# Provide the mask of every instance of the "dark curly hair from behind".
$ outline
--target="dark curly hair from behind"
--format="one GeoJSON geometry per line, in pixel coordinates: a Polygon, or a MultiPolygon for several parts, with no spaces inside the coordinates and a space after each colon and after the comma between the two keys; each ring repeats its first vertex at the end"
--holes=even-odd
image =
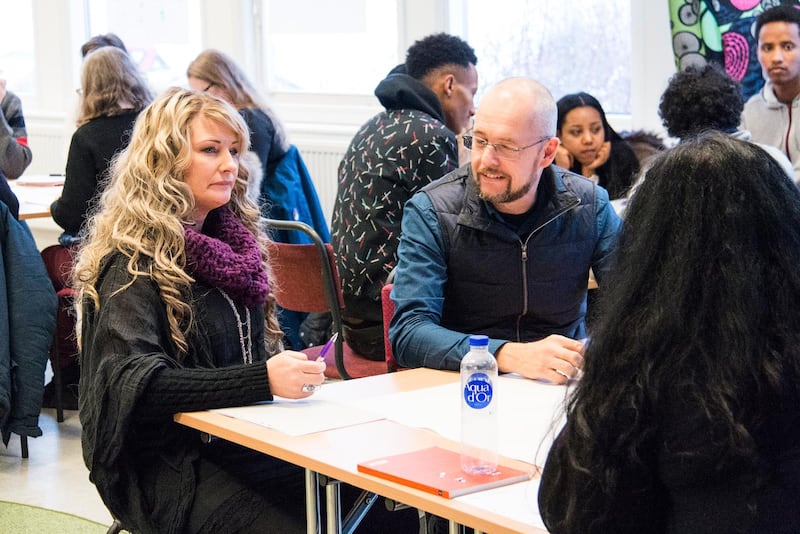
{"type": "Polygon", "coordinates": [[[445,65],[455,64],[465,68],[477,64],[477,58],[473,48],[459,37],[443,33],[438,33],[422,38],[411,45],[408,49],[405,62],[407,73],[414,78],[420,80],[432,71],[445,65]]]}
{"type": "Polygon", "coordinates": [[[662,95],[659,107],[659,114],[668,133],[672,137],[683,138],[694,135],[705,130],[716,130],[728,133],[734,132],[738,129],[744,104],[740,84],[716,66],[709,64],[701,67],[690,67],[672,76],[665,91],[662,95]]]}

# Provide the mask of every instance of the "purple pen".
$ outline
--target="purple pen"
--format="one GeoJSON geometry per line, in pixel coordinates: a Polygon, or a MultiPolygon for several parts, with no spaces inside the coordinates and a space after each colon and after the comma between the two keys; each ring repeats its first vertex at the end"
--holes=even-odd
{"type": "MultiPolygon", "coordinates": [[[[321,350],[316,360],[318,362],[324,362],[324,356],[328,353],[338,337],[338,333],[334,333],[331,337],[325,344],[321,350]]],[[[311,384],[305,384],[301,387],[303,392],[312,393],[320,389],[322,386],[321,384],[317,385],[311,384]]]]}
{"type": "Polygon", "coordinates": [[[330,350],[335,342],[338,336],[338,331],[331,336],[331,337],[325,344],[321,350],[317,359],[317,361],[324,361],[324,358],[330,350]]]}

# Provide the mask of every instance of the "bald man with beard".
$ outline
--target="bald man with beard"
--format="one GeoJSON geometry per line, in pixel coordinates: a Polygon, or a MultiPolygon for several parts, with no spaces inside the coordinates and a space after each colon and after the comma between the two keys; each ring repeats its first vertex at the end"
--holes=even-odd
{"type": "Polygon", "coordinates": [[[496,356],[500,372],[514,372],[529,378],[561,383],[576,375],[582,366],[584,350],[587,276],[591,267],[600,284],[609,270],[620,222],[610,204],[607,192],[585,178],[552,164],[560,142],[556,136],[557,105],[547,88],[528,78],[506,78],[488,91],[477,110],[473,129],[463,140],[471,152],[471,162],[419,191],[405,206],[397,269],[392,295],[396,308],[389,332],[397,362],[404,366],[457,370],[467,351],[469,334],[487,334],[490,338],[489,350],[496,356]]]}

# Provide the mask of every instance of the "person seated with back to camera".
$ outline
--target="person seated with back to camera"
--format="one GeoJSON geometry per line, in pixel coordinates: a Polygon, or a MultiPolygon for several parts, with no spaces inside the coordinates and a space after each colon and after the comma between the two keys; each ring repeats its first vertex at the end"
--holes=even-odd
{"type": "Polygon", "coordinates": [[[108,46],[116,47],[126,53],[129,52],[128,51],[124,43],[119,36],[110,32],[105,34],[98,34],[93,36],[81,45],[80,50],[82,59],[87,57],[90,53],[100,48],[108,46]]]}
{"type": "MultiPolygon", "coordinates": [[[[77,129],[71,137],[62,194],[50,206],[51,217],[64,231],[59,237],[59,243],[65,247],[79,244],[88,214],[107,184],[107,174],[114,156],[127,145],[135,121],[140,112],[153,99],[149,88],[127,53],[117,47],[105,46],[90,52],[83,63],[81,79],[80,110],[77,129]]],[[[79,362],[73,341],[61,341],[60,357],[62,392],[62,401],[67,409],[78,409],[75,385],[79,380],[79,362]]],[[[45,386],[43,406],[50,407],[56,406],[55,380],[45,386]]]]}
{"type": "Polygon", "coordinates": [[[469,348],[469,334],[485,334],[490,337],[489,350],[496,356],[499,370],[562,384],[576,375],[582,364],[588,272],[592,267],[601,286],[610,267],[620,221],[610,206],[607,192],[586,178],[552,165],[559,143],[556,133],[556,104],[549,92],[540,83],[522,77],[500,81],[486,93],[475,115],[473,133],[464,137],[465,146],[471,149],[471,163],[426,186],[405,204],[398,264],[391,295],[396,309],[389,328],[392,347],[399,364],[408,367],[427,367],[456,370],[469,348]]]}
{"type": "MultiPolygon", "coordinates": [[[[665,90],[662,94],[658,111],[668,135],[682,141],[707,130],[717,130],[744,141],[753,142],[751,133],[741,127],[741,118],[745,103],[743,97],[740,83],[728,75],[722,68],[712,64],[701,66],[691,66],[675,74],[671,77],[665,90]]],[[[771,145],[760,143],[756,143],[778,162],[792,180],[795,178],[792,163],[782,151],[771,145]]]]}
{"type": "Polygon", "coordinates": [[[640,174],[647,167],[652,159],[667,149],[665,142],[661,135],[655,132],[646,130],[639,129],[639,130],[626,131],[620,132],[620,136],[626,141],[633,151],[639,163],[640,174]]]}
{"type": "MultiPolygon", "coordinates": [[[[753,142],[749,131],[741,128],[741,118],[744,102],[739,82],[732,78],[721,68],[713,64],[700,66],[691,66],[673,75],[661,96],[658,112],[667,134],[681,142],[692,138],[703,132],[712,130],[722,132],[744,141],[753,142]]],[[[783,152],[771,145],[755,143],[772,156],[793,181],[795,176],[792,164],[783,152]]],[[[625,199],[620,199],[614,203],[618,213],[623,215],[630,198],[635,195],[646,176],[645,172],[638,177],[625,199]]]]}
{"type": "Polygon", "coordinates": [[[561,142],[556,155],[555,164],[591,179],[607,190],[611,200],[624,197],[639,171],[639,161],[629,144],[610,126],[602,107],[596,98],[584,92],[564,95],[558,102],[557,135],[561,142]]]}
{"type": "Polygon", "coordinates": [[[800,351],[800,308],[796,305],[800,287],[800,194],[781,166],[762,148],[713,130],[680,144],[657,158],[627,209],[616,262],[585,357],[584,374],[567,401],[567,421],[551,448],[542,476],[538,505],[545,524],[551,533],[800,533],[800,351]]]}
{"type": "Polygon", "coordinates": [[[134,122],[141,110],[152,101],[152,94],[140,72],[126,52],[114,46],[105,46],[96,49],[88,54],[82,66],[79,116],[77,121],[78,127],[71,137],[67,160],[64,186],[61,196],[51,204],[50,211],[55,222],[64,229],[64,234],[58,239],[63,245],[70,245],[79,239],[90,208],[104,189],[109,168],[115,154],[127,145],[134,122]]]}
{"type": "MultiPolygon", "coordinates": [[[[80,411],[83,455],[92,480],[110,511],[126,527],[137,533],[219,532],[305,532],[304,475],[302,468],[220,439],[202,440],[199,432],[173,422],[174,413],[237,406],[273,399],[273,395],[294,399],[308,397],[323,380],[324,362],[309,361],[304,353],[282,350],[282,337],[269,291],[268,241],[259,228],[259,209],[247,196],[247,169],[239,165],[239,154],[248,149],[249,133],[241,116],[228,103],[205,93],[171,88],[145,109],[136,123],[129,147],[115,160],[110,182],[89,222],[75,267],[81,350],[80,411]]],[[[365,521],[382,520],[379,509],[371,510],[365,521]]],[[[419,524],[414,510],[412,524],[419,524]]]]}

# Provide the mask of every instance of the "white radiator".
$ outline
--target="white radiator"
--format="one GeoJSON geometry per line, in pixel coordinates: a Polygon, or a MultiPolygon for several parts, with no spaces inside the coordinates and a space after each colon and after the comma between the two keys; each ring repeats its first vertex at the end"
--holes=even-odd
{"type": "Polygon", "coordinates": [[[29,120],[27,127],[29,144],[33,156],[31,164],[26,173],[31,174],[39,174],[64,173],[68,145],[71,133],[65,134],[65,128],[63,122],[56,125],[34,125],[32,128],[29,120]]]}
{"type": "Polygon", "coordinates": [[[299,149],[314,182],[319,199],[328,224],[330,225],[337,188],[337,173],[339,164],[344,155],[344,149],[338,150],[311,145],[297,144],[299,149]]]}

